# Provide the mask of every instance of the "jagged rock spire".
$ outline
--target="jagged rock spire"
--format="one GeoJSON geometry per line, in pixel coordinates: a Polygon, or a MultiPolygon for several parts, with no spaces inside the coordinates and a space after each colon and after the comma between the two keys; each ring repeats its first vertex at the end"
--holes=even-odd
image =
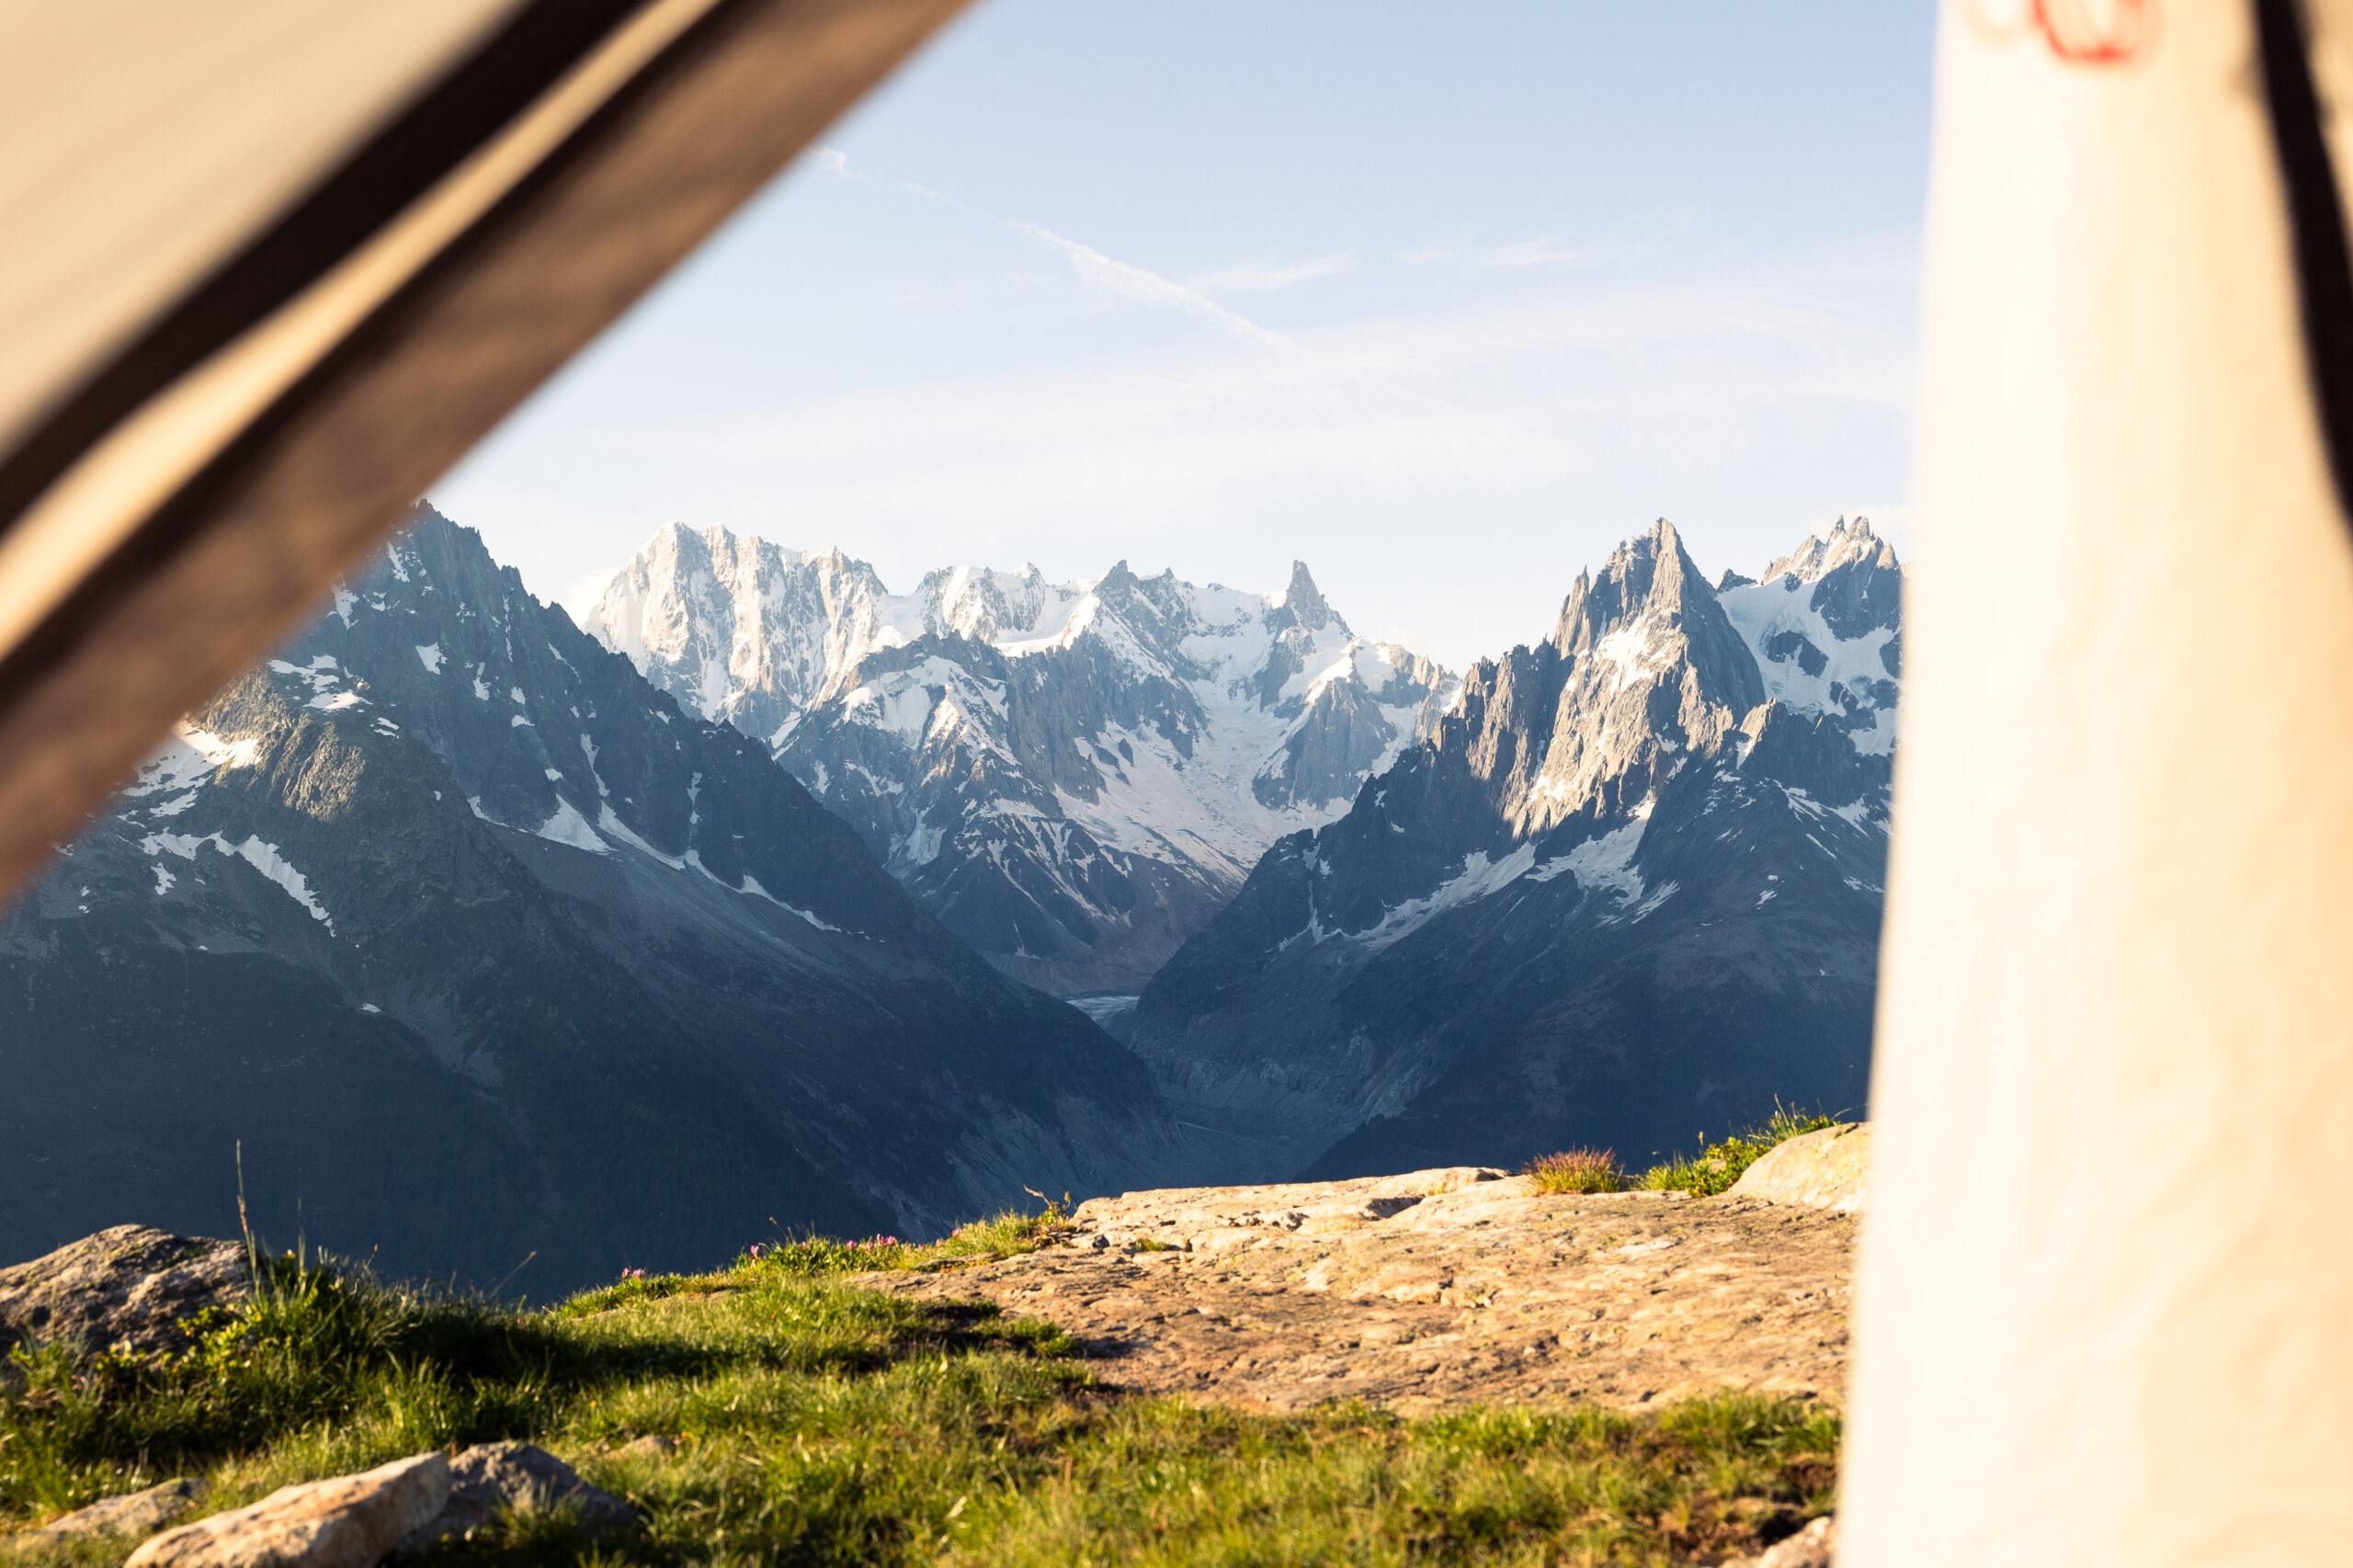
{"type": "Polygon", "coordinates": [[[1318,589],[1305,562],[1295,558],[1282,602],[1291,612],[1297,624],[1306,631],[1319,631],[1332,619],[1329,606],[1318,589]]]}

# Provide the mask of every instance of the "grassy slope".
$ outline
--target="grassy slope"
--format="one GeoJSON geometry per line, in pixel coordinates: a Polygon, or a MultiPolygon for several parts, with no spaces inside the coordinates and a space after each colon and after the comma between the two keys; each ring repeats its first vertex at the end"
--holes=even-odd
{"type": "MultiPolygon", "coordinates": [[[[513,1436],[539,1439],[644,1509],[642,1531],[591,1543],[558,1518],[508,1520],[454,1555],[517,1563],[595,1558],[606,1562],[1680,1562],[1756,1548],[1831,1504],[1837,1418],[1793,1402],[1725,1395],[1645,1415],[1495,1410],[1417,1421],[1347,1406],[1302,1417],[1261,1416],[1097,1390],[1056,1331],[979,1306],[927,1306],[861,1290],[828,1276],[857,1267],[930,1267],[1051,1241],[1051,1221],[1002,1220],[935,1248],[806,1244],[708,1276],[633,1279],[533,1313],[399,1292],[282,1267],[259,1305],[212,1324],[193,1353],[165,1364],[19,1349],[0,1383],[0,1521],[26,1522],[179,1472],[209,1475],[224,1507],[292,1481],[358,1468],[438,1445],[513,1436]],[[646,1434],[679,1439],[668,1452],[615,1452],[646,1434]]],[[[61,1553],[85,1563],[119,1562],[127,1541],[61,1553]]]]}

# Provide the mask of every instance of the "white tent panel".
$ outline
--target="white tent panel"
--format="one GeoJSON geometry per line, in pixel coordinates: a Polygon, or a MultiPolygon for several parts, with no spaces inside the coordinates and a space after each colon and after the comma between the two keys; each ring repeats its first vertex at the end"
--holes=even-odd
{"type": "MultiPolygon", "coordinates": [[[[1873,1099],[1877,1168],[1863,1245],[1840,1561],[1846,1568],[2183,1568],[2342,1562],[2353,1522],[2353,1248],[2345,1244],[2353,1136],[2353,554],[2313,403],[2282,175],[2245,0],[2059,7],[2086,18],[2146,14],[2157,24],[2123,61],[2067,61],[2019,6],[1950,0],[1942,25],[1926,302],[1916,565],[1907,585],[1904,713],[1873,1099]]],[[[2322,86],[2345,84],[2353,3],[2313,4],[2322,86]]]]}

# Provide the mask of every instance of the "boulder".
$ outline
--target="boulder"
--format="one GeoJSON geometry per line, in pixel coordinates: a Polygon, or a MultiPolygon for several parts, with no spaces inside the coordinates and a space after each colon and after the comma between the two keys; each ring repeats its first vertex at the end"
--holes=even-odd
{"type": "Polygon", "coordinates": [[[185,1348],[188,1342],[183,1322],[207,1308],[230,1306],[244,1300],[248,1288],[248,1259],[241,1243],[185,1237],[146,1226],[123,1225],[97,1233],[32,1261],[0,1269],[0,1350],[33,1338],[72,1341],[91,1348],[119,1347],[141,1353],[185,1348]]]}
{"type": "Polygon", "coordinates": [[[1869,1124],[1852,1122],[1789,1139],[1772,1149],[1750,1166],[1726,1196],[1809,1206],[1842,1213],[1855,1213],[1864,1207],[1868,1185],[1869,1124]]]}
{"type": "Polygon", "coordinates": [[[1726,1563],[1723,1568],[1832,1568],[1836,1535],[1835,1518],[1827,1516],[1813,1519],[1805,1528],[1757,1555],[1726,1563]]]}
{"type": "Polygon", "coordinates": [[[148,1535],[169,1525],[187,1512],[209,1489],[203,1481],[182,1478],[170,1481],[141,1492],[107,1498],[53,1520],[41,1528],[6,1538],[9,1546],[40,1547],[62,1545],[70,1540],[102,1536],[148,1535]]]}
{"type": "Polygon", "coordinates": [[[584,1481],[569,1465],[537,1446],[516,1441],[474,1446],[460,1451],[449,1461],[450,1493],[439,1514],[399,1542],[399,1551],[417,1551],[443,1540],[460,1537],[491,1520],[502,1508],[527,1514],[570,1506],[585,1526],[608,1528],[628,1524],[635,1514],[629,1503],[584,1481]]]}
{"type": "Polygon", "coordinates": [[[448,1456],[434,1452],[398,1460],[367,1472],[285,1487],[250,1506],[220,1514],[153,1537],[131,1553],[124,1568],[374,1568],[406,1537],[438,1517],[451,1495],[451,1466],[448,1456]]]}

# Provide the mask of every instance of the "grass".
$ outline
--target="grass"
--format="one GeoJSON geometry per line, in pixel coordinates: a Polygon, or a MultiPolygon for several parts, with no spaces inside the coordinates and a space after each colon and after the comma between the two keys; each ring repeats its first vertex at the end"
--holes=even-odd
{"type": "Polygon", "coordinates": [[[1534,1157],[1523,1165],[1521,1174],[1533,1177],[1535,1187],[1540,1192],[1571,1194],[1609,1193],[1623,1190],[1627,1177],[1612,1152],[1578,1148],[1534,1157]]]}
{"type": "Polygon", "coordinates": [[[1776,1145],[1798,1135],[1842,1124],[1839,1118],[1780,1106],[1777,1101],[1775,1112],[1765,1121],[1709,1145],[1702,1135],[1698,1153],[1691,1156],[1676,1155],[1634,1178],[1620,1166],[1612,1151],[1576,1148],[1538,1156],[1523,1164],[1520,1174],[1533,1177],[1539,1192],[1590,1195],[1625,1190],[1630,1183],[1640,1189],[1685,1192],[1704,1197],[1719,1195],[1730,1189],[1754,1163],[1776,1145]]]}
{"type": "MultiPolygon", "coordinates": [[[[1043,1211],[1033,1215],[1009,1210],[961,1227],[938,1242],[913,1244],[887,1235],[854,1240],[813,1235],[750,1247],[734,1261],[731,1272],[762,1269],[804,1278],[897,1270],[935,1271],[1015,1256],[1049,1244],[1068,1231],[1068,1212],[1060,1203],[1049,1202],[1043,1211]]],[[[556,1310],[576,1317],[635,1300],[656,1300],[690,1289],[712,1277],[651,1276],[635,1270],[617,1284],[581,1294],[556,1310]]]]}
{"type": "Polygon", "coordinates": [[[1838,1117],[1779,1106],[1777,1100],[1775,1113],[1764,1122],[1710,1145],[1702,1139],[1699,1153],[1692,1157],[1676,1156],[1645,1171],[1638,1185],[1642,1189],[1687,1192],[1700,1197],[1716,1196],[1729,1190],[1756,1161],[1779,1143],[1796,1136],[1842,1124],[1838,1117]]]}
{"type": "MultiPolygon", "coordinates": [[[[507,1519],[448,1555],[482,1562],[712,1563],[1669,1563],[1753,1551],[1830,1506],[1838,1430],[1836,1415],[1798,1402],[1724,1395],[1633,1417],[1593,1410],[1488,1411],[1413,1421],[1353,1405],[1283,1418],[1100,1391],[1057,1331],[977,1305],[918,1304],[844,1283],[837,1276],[879,1256],[915,1267],[1038,1244],[1059,1221],[1004,1216],[940,1248],[796,1242],[705,1276],[636,1278],[536,1312],[384,1287],[361,1277],[275,1264],[252,1306],[211,1319],[189,1353],[149,1359],[20,1347],[0,1382],[0,1522],[27,1522],[180,1473],[211,1479],[210,1506],[233,1506],[291,1481],[348,1471],[438,1446],[518,1436],[542,1442],[642,1508],[641,1529],[592,1542],[563,1517],[507,1519]],[[644,1434],[676,1438],[667,1451],[618,1451],[644,1434]]],[[[100,1568],[129,1551],[129,1541],[75,1546],[68,1559],[100,1568]]]]}

